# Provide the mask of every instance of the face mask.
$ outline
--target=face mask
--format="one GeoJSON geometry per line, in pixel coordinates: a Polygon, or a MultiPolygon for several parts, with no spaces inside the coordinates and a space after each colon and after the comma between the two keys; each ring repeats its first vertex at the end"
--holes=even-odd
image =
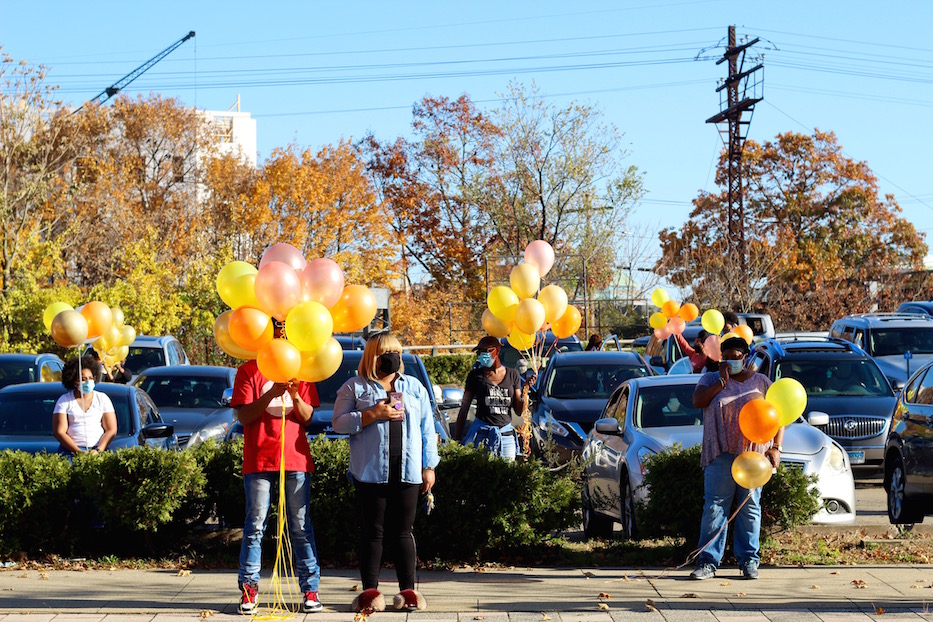
{"type": "Polygon", "coordinates": [[[389,375],[395,373],[400,369],[401,361],[400,353],[396,352],[386,352],[378,357],[377,361],[377,365],[379,372],[385,375],[389,375]]]}
{"type": "Polygon", "coordinates": [[[730,374],[738,374],[744,369],[743,360],[729,360],[725,362],[727,362],[729,366],[729,370],[730,374]]]}
{"type": "Polygon", "coordinates": [[[491,354],[487,352],[483,352],[477,356],[477,362],[483,367],[487,368],[492,366],[493,362],[493,358],[491,354]]]}
{"type": "Polygon", "coordinates": [[[93,379],[89,380],[85,380],[80,383],[81,391],[84,395],[91,393],[95,387],[95,383],[93,379]]]}

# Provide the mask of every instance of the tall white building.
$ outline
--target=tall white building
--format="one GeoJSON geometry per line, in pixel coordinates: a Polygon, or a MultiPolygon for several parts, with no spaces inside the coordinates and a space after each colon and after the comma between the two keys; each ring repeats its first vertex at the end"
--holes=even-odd
{"type": "Polygon", "coordinates": [[[224,154],[239,154],[245,162],[249,163],[253,168],[257,168],[257,127],[256,120],[252,119],[250,113],[241,111],[239,93],[235,104],[226,111],[210,111],[206,110],[202,112],[211,122],[219,151],[224,154]]]}

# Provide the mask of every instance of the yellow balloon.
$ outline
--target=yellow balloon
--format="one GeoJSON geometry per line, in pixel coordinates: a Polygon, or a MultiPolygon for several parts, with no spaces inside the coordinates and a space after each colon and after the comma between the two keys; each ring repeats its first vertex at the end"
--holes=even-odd
{"type": "Polygon", "coordinates": [[[670,299],[668,293],[662,288],[657,288],[652,292],[651,299],[653,304],[658,307],[662,307],[664,303],[670,299]]]}
{"type": "Polygon", "coordinates": [[[76,346],[81,344],[88,338],[88,323],[86,319],[82,314],[75,310],[64,310],[56,315],[51,324],[50,331],[53,338],[58,344],[66,348],[76,346]]]}
{"type": "Polygon", "coordinates": [[[505,286],[495,286],[489,293],[487,297],[487,306],[494,316],[507,325],[513,322],[519,301],[519,298],[513,290],[505,286]]]}
{"type": "Polygon", "coordinates": [[[110,369],[114,366],[118,359],[113,355],[106,354],[102,357],[102,361],[107,368],[110,369]]]}
{"type": "Polygon", "coordinates": [[[778,412],[780,426],[784,426],[794,422],[805,411],[807,402],[807,394],[802,384],[793,378],[781,378],[773,383],[766,393],[766,400],[775,406],[778,412]]]}
{"type": "Polygon", "coordinates": [[[111,326],[101,335],[99,339],[104,349],[109,351],[113,348],[117,347],[121,344],[122,334],[119,328],[111,324],[111,326]]]}
{"type": "Polygon", "coordinates": [[[118,307],[112,307],[111,309],[113,316],[113,325],[118,328],[122,328],[125,323],[125,315],[123,311],[118,307]]]}
{"type": "Polygon", "coordinates": [[[130,346],[135,340],[137,335],[136,330],[132,326],[124,325],[120,330],[121,336],[120,341],[120,345],[126,346],[130,346]]]}
{"type": "Polygon", "coordinates": [[[115,358],[118,362],[126,359],[129,353],[129,346],[123,345],[119,347],[118,346],[115,358]]]}
{"type": "Polygon", "coordinates": [[[662,313],[658,312],[652,314],[649,318],[649,324],[652,328],[659,329],[663,328],[667,324],[668,318],[662,313]]]}
{"type": "Polygon", "coordinates": [[[509,334],[507,339],[509,344],[510,344],[519,351],[524,351],[528,350],[534,346],[537,337],[533,334],[527,334],[520,331],[517,327],[513,327],[509,334]]]}
{"type": "Polygon", "coordinates": [[[513,291],[522,299],[532,297],[537,293],[540,286],[540,275],[537,268],[531,264],[523,263],[515,267],[510,274],[510,284],[513,291]]]}
{"type": "Polygon", "coordinates": [[[538,331],[544,323],[546,315],[544,306],[536,298],[526,298],[520,302],[516,310],[515,325],[521,332],[528,334],[532,334],[538,331]]]}
{"type": "Polygon", "coordinates": [[[241,261],[235,261],[227,264],[221,269],[216,280],[217,291],[223,301],[233,309],[245,306],[259,307],[256,299],[254,285],[257,269],[249,263],[241,261]]]}
{"type": "Polygon", "coordinates": [[[324,346],[333,333],[334,323],[330,311],[321,303],[313,301],[307,301],[295,305],[288,313],[285,322],[286,338],[302,352],[315,352],[324,346]]]}
{"type": "Polygon", "coordinates": [[[234,358],[246,360],[256,359],[257,352],[249,350],[238,345],[229,334],[229,319],[233,311],[228,310],[220,315],[215,322],[214,331],[215,339],[218,345],[225,353],[234,358]]]}
{"type": "Polygon", "coordinates": [[[67,303],[63,302],[53,302],[47,306],[43,314],[43,321],[47,330],[51,330],[51,325],[56,315],[62,311],[69,310],[73,310],[73,307],[67,303]]]}
{"type": "Polygon", "coordinates": [[[568,298],[566,293],[560,286],[551,284],[545,287],[539,293],[537,298],[545,308],[545,318],[547,322],[553,322],[562,316],[566,311],[568,304],[568,298]]]}
{"type": "Polygon", "coordinates": [[[770,480],[772,473],[772,465],[768,458],[757,452],[747,451],[738,455],[734,460],[732,464],[732,474],[734,479],[738,485],[749,490],[761,487],[770,480]]]}
{"type": "Polygon", "coordinates": [[[493,337],[500,338],[507,337],[510,331],[510,327],[505,324],[493,315],[489,309],[485,309],[482,318],[482,325],[485,332],[493,337]]]}
{"type": "Polygon", "coordinates": [[[714,309],[710,309],[703,313],[701,320],[701,324],[704,329],[711,334],[718,335],[722,330],[725,324],[724,318],[721,312],[714,309]]]}
{"type": "Polygon", "coordinates": [[[301,352],[301,366],[297,375],[297,379],[312,382],[320,382],[332,376],[339,368],[342,361],[343,353],[342,346],[331,336],[321,348],[314,352],[301,352]]]}

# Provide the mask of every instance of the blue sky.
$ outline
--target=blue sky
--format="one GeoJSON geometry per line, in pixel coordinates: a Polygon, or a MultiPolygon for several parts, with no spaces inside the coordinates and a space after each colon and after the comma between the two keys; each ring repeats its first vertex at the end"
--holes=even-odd
{"type": "Polygon", "coordinates": [[[243,108],[257,118],[260,158],[289,143],[314,147],[371,132],[386,140],[409,132],[411,104],[426,95],[457,96],[465,91],[482,107],[492,107],[511,79],[535,83],[555,105],[574,100],[595,104],[624,134],[629,162],[644,172],[648,194],[634,214],[634,227],[648,229],[650,249],[656,248],[654,230],[683,223],[699,189],[712,190],[713,165],[722,144],[715,127],[703,122],[718,111],[717,79],[725,75],[725,66],[696,56],[720,57],[722,42],[731,23],[739,33],[763,39],[755,48],[765,52],[765,99],[755,110],[748,137],[763,142],[784,131],[833,130],[848,156],[866,161],[879,177],[882,192],[895,194],[907,218],[929,237],[933,230],[933,177],[930,173],[930,140],[933,134],[933,44],[929,39],[933,2],[824,1],[740,2],[721,0],[634,0],[626,2],[353,2],[339,3],[285,2],[61,2],[0,0],[0,47],[12,57],[48,65],[65,101],[81,104],[192,29],[198,34],[130,86],[127,93],[156,91],[204,109],[228,109],[240,93],[243,108]]]}

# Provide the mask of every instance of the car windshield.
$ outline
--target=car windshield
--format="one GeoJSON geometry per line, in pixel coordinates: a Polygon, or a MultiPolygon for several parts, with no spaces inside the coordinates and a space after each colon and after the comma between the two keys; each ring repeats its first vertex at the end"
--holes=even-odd
{"type": "Polygon", "coordinates": [[[10,385],[15,384],[27,383],[35,381],[34,370],[31,364],[27,361],[6,361],[0,360],[0,388],[10,385]]]}
{"type": "Polygon", "coordinates": [[[895,328],[875,329],[870,332],[870,353],[874,356],[887,356],[896,355],[900,356],[909,351],[916,354],[933,354],[933,329],[927,326],[911,328],[895,328]]]}
{"type": "Polygon", "coordinates": [[[638,392],[636,402],[634,406],[634,426],[641,428],[652,428],[672,426],[697,426],[702,425],[703,417],[701,409],[693,406],[693,395],[695,388],[694,384],[683,385],[648,387],[641,387],[638,392]]]}
{"type": "Polygon", "coordinates": [[[130,347],[128,355],[124,366],[134,372],[138,372],[151,367],[158,367],[166,365],[163,349],[159,346],[153,347],[140,347],[130,347]]]}
{"type": "MultiPolygon", "coordinates": [[[[322,381],[315,383],[320,403],[319,409],[333,409],[337,391],[347,380],[356,376],[360,359],[344,357],[338,370],[330,377],[322,381]]],[[[407,355],[402,359],[405,366],[404,374],[415,378],[430,391],[428,384],[422,373],[421,367],[415,361],[408,359],[407,355]]]]}
{"type": "Polygon", "coordinates": [[[621,366],[617,364],[605,364],[601,365],[568,365],[555,368],[554,373],[550,375],[545,395],[558,399],[582,399],[607,398],[618,385],[631,378],[648,376],[649,372],[646,367],[629,365],[621,366]]]}
{"type": "Polygon", "coordinates": [[[889,384],[873,361],[862,359],[819,359],[815,360],[785,361],[775,364],[775,380],[788,377],[799,381],[804,387],[808,396],[818,397],[837,396],[891,396],[892,392],[889,384]]]}
{"type": "Polygon", "coordinates": [[[209,408],[221,406],[223,393],[228,386],[227,378],[193,377],[178,377],[144,376],[137,385],[149,395],[159,408],[209,408]]]}
{"type": "MultiPolygon", "coordinates": [[[[52,421],[52,415],[54,406],[60,396],[56,395],[50,396],[46,393],[42,395],[36,395],[17,393],[0,395],[0,436],[52,436],[53,432],[52,421]]],[[[129,401],[121,397],[112,398],[117,419],[118,435],[130,433],[130,414],[129,401]]]]}

